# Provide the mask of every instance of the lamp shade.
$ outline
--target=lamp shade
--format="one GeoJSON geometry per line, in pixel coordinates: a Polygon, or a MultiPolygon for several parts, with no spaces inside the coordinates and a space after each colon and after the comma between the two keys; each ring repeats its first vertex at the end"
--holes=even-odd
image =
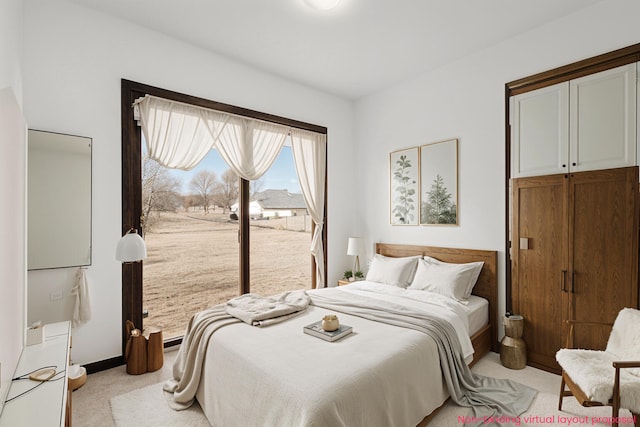
{"type": "Polygon", "coordinates": [[[147,258],[146,244],[142,238],[135,229],[130,229],[119,241],[116,250],[116,260],[123,262],[135,262],[143,260],[147,258]]]}
{"type": "Polygon", "coordinates": [[[361,254],[362,239],[359,237],[350,237],[348,241],[347,255],[353,255],[357,256],[361,254]]]}

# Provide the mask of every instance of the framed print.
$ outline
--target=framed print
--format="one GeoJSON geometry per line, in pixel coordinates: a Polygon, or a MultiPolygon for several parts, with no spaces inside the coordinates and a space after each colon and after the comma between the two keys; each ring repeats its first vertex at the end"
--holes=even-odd
{"type": "Polygon", "coordinates": [[[443,141],[420,146],[420,225],[426,225],[458,225],[457,157],[457,139],[443,141]]]}
{"type": "Polygon", "coordinates": [[[418,147],[390,152],[390,219],[391,225],[418,225],[418,200],[419,196],[418,192],[419,168],[419,151],[418,147]]]}

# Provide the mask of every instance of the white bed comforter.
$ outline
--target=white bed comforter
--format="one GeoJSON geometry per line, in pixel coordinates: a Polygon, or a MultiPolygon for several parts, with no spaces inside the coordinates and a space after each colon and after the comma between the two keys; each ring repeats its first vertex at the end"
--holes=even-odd
{"type": "MultiPolygon", "coordinates": [[[[429,336],[421,332],[364,319],[337,312],[340,321],[353,327],[353,334],[335,342],[327,342],[302,332],[302,327],[322,318],[329,310],[310,305],[305,312],[290,320],[264,328],[257,328],[241,323],[228,324],[214,333],[209,344],[196,397],[213,427],[242,426],[332,426],[404,427],[415,425],[445,401],[448,395],[443,383],[437,347],[429,336]]],[[[345,298],[351,302],[376,300],[378,304],[402,305],[408,312],[428,309],[439,313],[454,325],[466,357],[470,359],[473,351],[467,332],[465,311],[458,304],[440,296],[422,291],[408,291],[385,285],[358,283],[344,287],[309,291],[310,296],[319,293],[336,298],[345,298]]]]}
{"type": "MultiPolygon", "coordinates": [[[[418,312],[427,311],[449,322],[454,328],[463,350],[463,357],[468,364],[472,361],[474,350],[470,338],[469,330],[468,313],[465,306],[450,298],[436,293],[422,290],[411,290],[368,281],[359,281],[339,289],[354,295],[359,295],[365,298],[372,298],[384,303],[406,306],[408,310],[418,312]]],[[[312,293],[318,291],[307,291],[312,293]]]]}

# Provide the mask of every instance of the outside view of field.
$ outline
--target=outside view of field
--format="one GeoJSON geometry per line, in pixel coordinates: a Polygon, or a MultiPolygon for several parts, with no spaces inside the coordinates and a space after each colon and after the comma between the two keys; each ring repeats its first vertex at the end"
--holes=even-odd
{"type": "MultiPolygon", "coordinates": [[[[238,199],[239,179],[229,168],[220,173],[219,158],[213,149],[209,164],[188,172],[167,169],[145,157],[143,162],[142,191],[143,206],[142,219],[148,257],[143,264],[143,309],[149,313],[143,325],[162,327],[164,340],[183,335],[189,319],[198,311],[226,301],[239,295],[239,252],[237,215],[233,220],[230,212],[238,199]]],[[[302,202],[302,207],[252,214],[250,230],[250,292],[266,296],[289,290],[310,288],[311,282],[311,221],[302,202]]],[[[270,176],[251,182],[251,196],[271,191],[266,186],[279,183],[272,176],[290,176],[284,184],[298,186],[290,177],[295,171],[290,151],[283,149],[270,176]]],[[[281,196],[293,199],[302,195],[290,193],[286,190],[274,190],[281,196]]]]}
{"type": "MultiPolygon", "coordinates": [[[[196,312],[239,295],[238,274],[239,262],[238,223],[229,219],[229,215],[220,211],[207,213],[162,213],[153,227],[145,236],[148,252],[148,259],[144,261],[143,305],[150,315],[144,321],[146,326],[152,325],[162,327],[164,340],[182,335],[191,316],[196,312]]],[[[308,216],[293,217],[253,221],[250,229],[251,241],[251,292],[263,295],[271,295],[287,290],[308,288],[311,282],[310,233],[310,220],[308,216]]]]}

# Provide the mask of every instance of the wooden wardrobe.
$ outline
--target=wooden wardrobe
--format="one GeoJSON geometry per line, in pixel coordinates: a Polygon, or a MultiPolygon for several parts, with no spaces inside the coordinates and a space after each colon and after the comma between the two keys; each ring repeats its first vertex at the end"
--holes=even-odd
{"type": "MultiPolygon", "coordinates": [[[[514,312],[523,315],[525,320],[524,335],[530,365],[553,371],[560,371],[555,359],[555,353],[567,344],[567,319],[586,321],[612,322],[621,308],[638,306],[638,166],[614,169],[513,179],[512,187],[513,222],[512,257],[512,299],[514,312]]],[[[610,332],[609,328],[577,327],[571,345],[576,348],[604,349],[610,332]]]]}
{"type": "Polygon", "coordinates": [[[638,159],[638,114],[640,58],[639,44],[507,84],[507,216],[507,307],[514,313],[523,315],[528,364],[554,372],[561,372],[554,355],[560,348],[570,345],[576,348],[604,349],[611,328],[576,327],[572,342],[567,342],[569,328],[566,320],[613,322],[619,310],[625,307],[638,307],[638,251],[640,207],[638,159]]]}

